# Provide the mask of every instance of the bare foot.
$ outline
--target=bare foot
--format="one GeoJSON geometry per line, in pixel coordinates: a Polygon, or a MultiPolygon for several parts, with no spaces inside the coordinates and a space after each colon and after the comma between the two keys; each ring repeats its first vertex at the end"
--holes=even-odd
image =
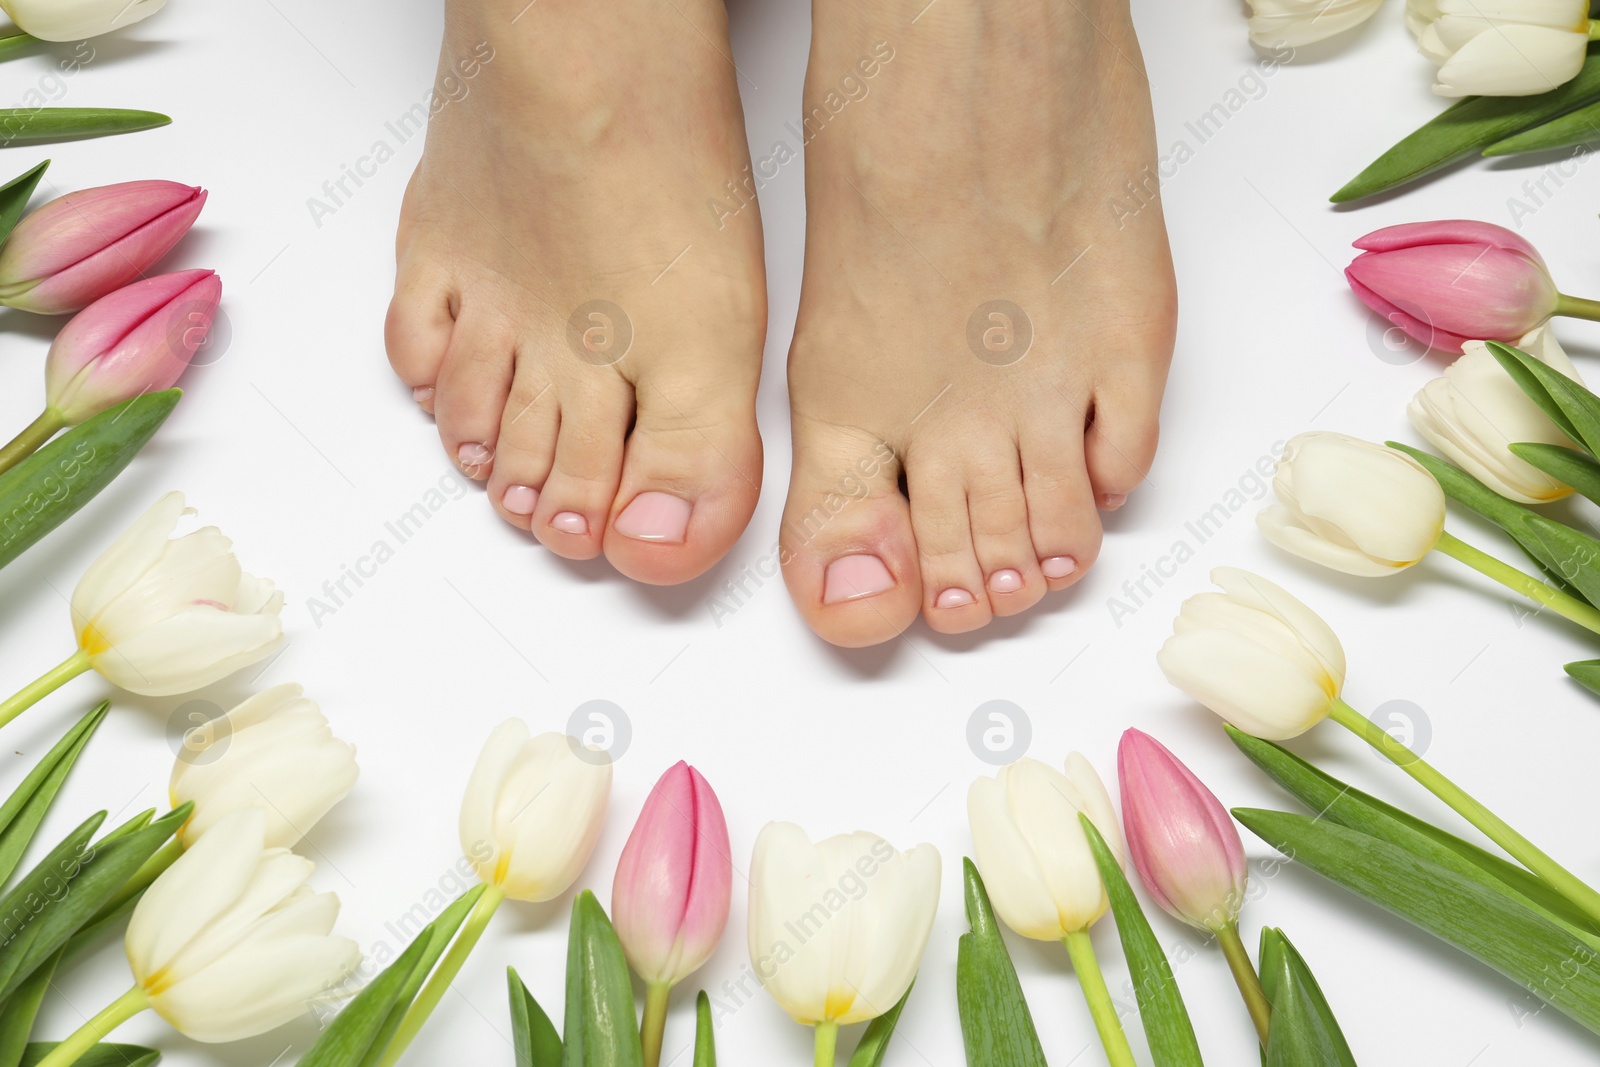
{"type": "Polygon", "coordinates": [[[1062,4],[1040,1],[817,0],[806,92],[808,229],[802,298],[789,367],[795,459],[782,536],[786,585],[814,631],[834,644],[858,646],[889,640],[921,614],[936,631],[958,633],[1024,610],[1081,578],[1096,558],[1102,536],[1097,508],[1116,508],[1143,478],[1156,447],[1158,412],[1175,331],[1176,291],[1159,202],[1130,212],[1126,182],[1141,183],[1156,158],[1148,86],[1125,0],[1062,4]]]}
{"type": "Polygon", "coordinates": [[[754,406],[766,318],[760,222],[755,208],[720,217],[707,207],[749,163],[722,3],[713,0],[609,5],[604,10],[570,0],[449,0],[439,81],[456,88],[431,119],[424,156],[407,190],[399,229],[397,283],[385,333],[392,366],[423,407],[434,414],[445,451],[471,476],[484,480],[497,513],[560,555],[579,560],[603,554],[624,574],[648,583],[680,583],[706,570],[732,546],[755,508],[762,468],[754,406]]]}

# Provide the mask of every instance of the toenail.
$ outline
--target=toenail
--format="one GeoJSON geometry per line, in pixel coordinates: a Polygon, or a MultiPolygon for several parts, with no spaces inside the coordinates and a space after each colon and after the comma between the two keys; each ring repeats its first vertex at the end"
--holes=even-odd
{"type": "Polygon", "coordinates": [[[1108,493],[1101,496],[1101,507],[1107,510],[1114,510],[1121,507],[1127,501],[1127,494],[1119,493],[1108,493]]]}
{"type": "Polygon", "coordinates": [[[459,464],[463,470],[470,477],[479,477],[479,472],[490,463],[493,457],[493,451],[482,443],[468,442],[459,446],[457,454],[459,464]]]}
{"type": "Polygon", "coordinates": [[[588,533],[588,524],[586,518],[578,513],[565,511],[556,514],[550,521],[550,526],[558,531],[580,535],[588,533]]]}
{"type": "Polygon", "coordinates": [[[507,488],[503,495],[502,501],[504,509],[513,514],[525,516],[532,514],[535,509],[538,495],[536,491],[530,487],[521,485],[514,485],[507,488]]]}
{"type": "Polygon", "coordinates": [[[1024,584],[1023,578],[1019,571],[1007,568],[994,572],[987,581],[990,591],[997,593],[1011,593],[1022,589],[1024,584]]]}
{"type": "Polygon", "coordinates": [[[613,525],[618,532],[631,538],[652,542],[675,544],[683,544],[693,505],[682,498],[660,491],[648,491],[638,494],[618,516],[613,525]]]}
{"type": "Polygon", "coordinates": [[[416,403],[421,404],[425,404],[433,398],[436,390],[432,387],[418,387],[413,389],[413,398],[416,403]]]}
{"type": "Polygon", "coordinates": [[[964,589],[958,588],[948,588],[939,593],[936,599],[936,606],[940,608],[954,608],[968,605],[976,602],[973,594],[964,589]]]}
{"type": "Polygon", "coordinates": [[[1055,556],[1041,560],[1041,570],[1045,577],[1052,579],[1066,578],[1077,570],[1076,560],[1069,556],[1055,556]]]}
{"type": "Polygon", "coordinates": [[[883,561],[874,555],[857,554],[840,557],[829,564],[825,573],[823,604],[830,604],[877,595],[895,587],[895,581],[883,561]]]}

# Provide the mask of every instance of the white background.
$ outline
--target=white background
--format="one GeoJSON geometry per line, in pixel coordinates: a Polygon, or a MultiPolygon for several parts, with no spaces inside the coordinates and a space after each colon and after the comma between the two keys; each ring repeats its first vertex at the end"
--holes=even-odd
{"type": "MultiPolygon", "coordinates": [[[[1165,684],[1152,660],[1182,597],[1205,587],[1210,566],[1244,564],[1283,582],[1329,618],[1348,646],[1352,703],[1414,702],[1429,758],[1580,873],[1600,878],[1592,815],[1600,708],[1562,677],[1560,663],[1595,654],[1560,620],[1522,618],[1483,582],[1444,558],[1384,583],[1340,579],[1272,552],[1253,531],[1254,499],[1202,546],[1185,529],[1285,438],[1312,427],[1412,440],[1403,404],[1442,364],[1390,354],[1339,276],[1354,238],[1383,224],[1446,216],[1512,223],[1507,200],[1551,163],[1477,165],[1356,211],[1332,210],[1324,199],[1379,151],[1439,109],[1394,1],[1350,40],[1309,50],[1243,97],[1220,132],[1202,145],[1186,127],[1259,68],[1235,3],[1138,3],[1163,153],[1185,140],[1195,154],[1164,185],[1183,303],[1161,455],[1146,485],[1111,518],[1098,568],[1070,592],[973,636],[942,638],[919,625],[883,648],[843,653],[812,638],[773,578],[718,625],[709,607],[723,585],[770,554],[787,475],[787,413],[781,380],[802,262],[802,172],[790,165],[762,192],[773,313],[760,415],[767,446],[766,491],[750,531],[712,574],[675,590],[636,587],[599,562],[564,563],[496,519],[475,487],[447,504],[334,614],[314,623],[307,602],[451,472],[431,426],[389,374],[381,345],[397,206],[421,139],[400,145],[385,127],[429,91],[441,17],[437,0],[174,0],[169,11],[95,47],[95,61],[65,84],[63,104],[154,107],[175,116],[169,129],[3,155],[6,176],[53,155],[40,197],[124,179],[163,177],[206,185],[213,198],[169,265],[216,267],[225,278],[229,339],[184,381],[189,395],[145,455],[60,532],[0,574],[0,688],[18,686],[71,650],[65,598],[82,566],[161,492],[175,488],[234,538],[242,561],[287,590],[288,649],[255,678],[237,678],[201,696],[227,705],[254,686],[301,680],[360,752],[364,775],[353,797],[310,836],[320,884],[343,898],[342,930],[372,948],[456,863],[456,801],[488,729],[511,714],[552,730],[585,700],[611,699],[631,716],[632,742],[617,767],[611,822],[581,883],[607,897],[616,857],[652,780],[679,757],[694,762],[720,791],[740,869],[763,822],[794,819],[817,836],[867,827],[903,846],[928,839],[943,853],[945,900],[890,1063],[957,1067],[963,1062],[953,989],[968,781],[989,769],[966,744],[967,718],[985,700],[1014,700],[1032,719],[1031,755],[1054,763],[1079,748],[1110,778],[1118,734],[1136,725],[1167,741],[1230,805],[1293,806],[1231,749],[1211,716],[1165,684]],[[1198,552],[1118,628],[1107,601],[1183,538],[1198,552]],[[319,226],[306,202],[382,139],[398,154],[319,226]]],[[[1596,1039],[1485,968],[1300,869],[1267,879],[1243,918],[1248,941],[1262,923],[1284,925],[1315,969],[1363,1065],[1505,1065],[1592,1060],[1596,1039]]],[[[568,897],[546,907],[507,906],[407,1062],[510,1064],[503,967],[513,963],[559,1019],[568,897]]],[[[52,838],[100,806],[121,817],[163,802],[181,701],[119,698],[43,835],[52,838]]],[[[798,112],[808,33],[804,3],[738,4],[733,25],[753,149],[764,156],[798,112]]],[[[1568,292],[1597,296],[1595,173],[1568,167],[1565,185],[1523,223],[1568,292]]],[[[1052,1063],[1100,1062],[1090,1023],[1060,947],[1011,942],[1052,1063]]],[[[1210,1063],[1253,1063],[1252,1033],[1214,947],[1177,969],[1210,1063]]],[[[809,1063],[809,1037],[762,994],[725,1015],[716,1035],[725,1064],[809,1063]]],[[[0,427],[22,426],[40,405],[40,364],[55,323],[4,312],[0,427]]],[[[165,1049],[173,1065],[291,1063],[316,1036],[310,1021],[229,1049],[194,1046],[147,1015],[121,1034],[165,1049]]],[[[111,690],[95,678],[78,680],[5,731],[0,783],[12,784],[72,720],[111,690]]],[[[119,946],[58,978],[41,1029],[61,1037],[127,985],[119,946]]],[[[1328,769],[1428,815],[1437,805],[1331,725],[1295,746],[1328,769]]],[[[746,972],[743,883],[725,944],[698,978],[714,991],[746,972]]],[[[54,69],[50,54],[0,66],[0,104],[18,103],[54,69]]],[[[1559,331],[1586,371],[1600,347],[1600,326],[1568,322],[1559,331]]],[[[690,989],[675,997],[668,1057],[691,1040],[690,989]]],[[[1125,979],[1112,928],[1095,932],[1115,988],[1125,979]]],[[[1164,945],[1198,947],[1195,935],[1159,914],[1152,917],[1164,945]]],[[[1258,862],[1276,854],[1246,834],[1258,862]]]]}

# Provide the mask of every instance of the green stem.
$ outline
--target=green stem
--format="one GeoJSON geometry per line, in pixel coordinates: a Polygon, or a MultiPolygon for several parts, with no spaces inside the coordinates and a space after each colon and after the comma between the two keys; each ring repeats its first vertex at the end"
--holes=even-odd
{"type": "MultiPolygon", "coordinates": [[[[1600,320],[1600,301],[1573,297],[1558,293],[1555,314],[1568,317],[1575,317],[1593,320],[1600,320]]],[[[1590,38],[1595,38],[1596,31],[1595,24],[1591,23],[1590,38]]]]}
{"type": "Polygon", "coordinates": [[[79,675],[90,669],[89,656],[80,649],[0,704],[0,727],[8,724],[24,711],[44,697],[79,675]]]}
{"type": "Polygon", "coordinates": [[[35,1067],[69,1067],[122,1024],[149,1007],[148,1001],[142,988],[136,985],[59,1044],[38,1063],[35,1067]]]}
{"type": "Polygon", "coordinates": [[[40,39],[24,32],[18,32],[0,37],[0,58],[10,58],[11,53],[35,43],[40,39]]]}
{"type": "Polygon", "coordinates": [[[1600,633],[1600,612],[1590,605],[1533,576],[1526,573],[1444,532],[1436,545],[1437,549],[1531,600],[1596,633],[1600,633]]]}
{"type": "Polygon", "coordinates": [[[644,1067],[658,1067],[662,1049],[671,985],[664,982],[646,983],[646,992],[641,1031],[641,1040],[644,1067]]]}
{"type": "Polygon", "coordinates": [[[482,935],[497,909],[505,899],[505,892],[497,886],[488,885],[465,921],[459,933],[407,1012],[379,1063],[379,1067],[392,1067],[401,1057],[432,1014],[482,935]]]}
{"type": "Polygon", "coordinates": [[[1087,929],[1067,934],[1064,941],[1111,1067],[1137,1067],[1098,963],[1087,929]]]}
{"type": "Polygon", "coordinates": [[[839,1026],[836,1022],[824,1021],[814,1025],[814,1067],[834,1067],[839,1026]]]}
{"type": "Polygon", "coordinates": [[[53,408],[47,407],[37,418],[0,449],[0,473],[7,471],[37,450],[66,424],[61,414],[53,408]]]}
{"type": "Polygon", "coordinates": [[[1335,698],[1329,717],[1360,737],[1481,831],[1530,871],[1542,878],[1555,890],[1590,917],[1600,922],[1600,894],[1537,847],[1390,734],[1341,699],[1335,698]]]}
{"type": "Polygon", "coordinates": [[[1260,1043],[1264,1048],[1267,1044],[1271,1014],[1271,1010],[1258,976],[1239,934],[1236,922],[1229,922],[1217,931],[1224,954],[1256,1029],[1260,1043]]]}

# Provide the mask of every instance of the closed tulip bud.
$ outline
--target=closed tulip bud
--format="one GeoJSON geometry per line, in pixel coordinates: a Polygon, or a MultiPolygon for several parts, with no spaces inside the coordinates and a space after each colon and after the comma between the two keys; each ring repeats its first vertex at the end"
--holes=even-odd
{"type": "Polygon", "coordinates": [[[1590,33],[1588,0],[1503,0],[1486,4],[1473,0],[1436,0],[1429,9],[1408,10],[1408,22],[1417,38],[1419,49],[1439,66],[1434,92],[1449,97],[1473,95],[1520,96],[1548,93],[1577,76],[1584,64],[1590,33]]]}
{"type": "MultiPolygon", "coordinates": [[[[1540,443],[1577,448],[1499,364],[1483,342],[1470,341],[1463,354],[1441,376],[1425,384],[1408,406],[1408,414],[1415,429],[1445,456],[1502,496],[1526,504],[1545,503],[1568,496],[1574,491],[1511,452],[1512,443],[1540,443]]],[[[1581,383],[1581,376],[1546,324],[1521,340],[1517,346],[1562,374],[1581,383]]]]}
{"type": "Polygon", "coordinates": [[[137,281],[100,299],[72,318],[57,336],[46,359],[47,413],[57,425],[74,425],[134,396],[171,387],[188,367],[213,321],[221,296],[221,279],[210,270],[190,270],[137,281]]]}
{"type": "Polygon", "coordinates": [[[674,985],[705,963],[721,938],[728,916],[731,891],[731,856],[726,822],[717,796],[697,770],[679,761],[656,783],[622,852],[614,880],[611,917],[625,953],[633,969],[647,985],[674,985]]]}
{"type": "Polygon", "coordinates": [[[823,1030],[875,1018],[897,1005],[914,979],[930,935],[939,897],[940,854],[925,842],[903,853],[877,835],[861,831],[812,843],[800,826],[769,822],[758,835],[749,876],[749,946],[752,963],[766,990],[795,1021],[823,1030]]]}
{"type": "Polygon", "coordinates": [[[267,656],[280,645],[282,596],[269,581],[243,572],[227,537],[211,526],[172,539],[179,518],[188,513],[181,492],[164,495],[87,569],[70,601],[81,661],[124,690],[144,695],[161,696],[195,691],[267,656]]]}
{"type": "Polygon", "coordinates": [[[1390,226],[1370,233],[1354,243],[1363,251],[1344,272],[1352,289],[1364,304],[1419,342],[1442,351],[1460,353],[1466,341],[1476,339],[1512,342],[1543,323],[1557,311],[1560,295],[1540,255],[1525,239],[1502,227],[1463,219],[1390,226]]]}
{"type": "Polygon", "coordinates": [[[1394,449],[1333,432],[1310,432],[1290,439],[1276,469],[1274,488],[1279,502],[1258,513],[1258,527],[1270,542],[1298,556],[1342,572],[1365,577],[1389,576],[1415,564],[1437,545],[1442,534],[1446,508],[1445,497],[1436,480],[1416,460],[1394,449]]]}
{"type": "Polygon", "coordinates": [[[976,862],[996,913],[1015,933],[1035,940],[1058,941],[1086,929],[1108,910],[1109,900],[1078,814],[1086,814],[1124,866],[1126,850],[1111,799],[1097,773],[1083,756],[1074,752],[1067,757],[1064,774],[1037,760],[1027,757],[1002,768],[995,777],[975,779],[968,793],[968,812],[976,862]]]}
{"type": "Polygon", "coordinates": [[[579,748],[575,740],[555,731],[531,737],[525,722],[509,718],[490,733],[472,773],[461,808],[459,827],[463,852],[474,861],[480,879],[512,899],[533,902],[552,900],[570,887],[592,854],[602,829],[612,777],[611,762],[604,752],[579,748]]]}
{"type": "Polygon", "coordinates": [[[231,1042],[255,1036],[291,1022],[355,970],[362,956],[355,942],[330,935],[340,907],[333,893],[316,893],[307,885],[314,864],[286,850],[266,847],[267,818],[259,809],[246,809],[229,816],[181,857],[145,891],[134,911],[126,932],[126,951],[143,1002],[184,1035],[201,1042],[231,1042]]]}
{"type": "Polygon", "coordinates": [[[1252,13],[1248,23],[1250,40],[1264,48],[1288,47],[1296,48],[1329,38],[1363,24],[1379,9],[1383,0],[1247,0],[1252,13]]]}
{"type": "Polygon", "coordinates": [[[1121,801],[1129,855],[1146,888],[1157,904],[1175,918],[1201,929],[1216,931],[1235,922],[1244,900],[1247,881],[1247,865],[1241,839],[1229,813],[1205,785],[1165,747],[1145,733],[1130,728],[1123,735],[1118,752],[1121,801]]]}
{"type": "MultiPolygon", "coordinates": [[[[47,203],[21,219],[0,250],[0,304],[36,312],[53,314],[76,311],[136,279],[161,259],[186,234],[206,202],[206,190],[169,181],[145,180],[75,191],[47,203]]],[[[117,0],[119,7],[136,6],[117,0]]]]}
{"type": "Polygon", "coordinates": [[[1223,591],[1202,593],[1184,600],[1172,634],[1156,657],[1167,679],[1238,729],[1262,739],[1281,740],[1296,737],[1326,718],[1340,694],[1347,669],[1344,651],[1335,634],[1319,616],[1276,584],[1244,570],[1223,567],[1212,570],[1211,579],[1223,591]]]}
{"type": "Polygon", "coordinates": [[[0,8],[23,31],[42,40],[65,42],[76,41],[104,34],[142,20],[162,9],[166,0],[0,0],[0,8]]]}
{"type": "Polygon", "coordinates": [[[354,747],[334,737],[316,702],[304,697],[301,686],[287,683],[258,693],[223,715],[189,731],[171,776],[169,792],[173,808],[192,801],[194,813],[177,835],[188,848],[238,810],[254,807],[266,815],[265,841],[268,848],[292,848],[321,818],[349,793],[358,776],[354,747]]]}

